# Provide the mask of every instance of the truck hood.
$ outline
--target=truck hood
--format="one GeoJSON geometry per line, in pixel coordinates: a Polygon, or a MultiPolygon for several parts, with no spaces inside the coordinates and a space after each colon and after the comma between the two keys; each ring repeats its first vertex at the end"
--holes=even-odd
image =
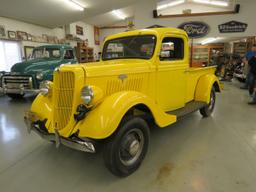
{"type": "Polygon", "coordinates": [[[133,59],[119,59],[117,60],[103,61],[91,63],[83,64],[82,66],[86,72],[86,76],[88,77],[103,76],[108,76],[124,74],[135,73],[143,73],[148,72],[152,70],[154,66],[150,64],[149,60],[133,59]]]}
{"type": "Polygon", "coordinates": [[[34,60],[24,61],[26,62],[17,63],[11,68],[11,72],[14,72],[20,74],[33,74],[37,72],[41,72],[45,71],[52,70],[57,66],[53,65],[56,64],[60,62],[62,60],[58,59],[32,59],[34,60]]]}

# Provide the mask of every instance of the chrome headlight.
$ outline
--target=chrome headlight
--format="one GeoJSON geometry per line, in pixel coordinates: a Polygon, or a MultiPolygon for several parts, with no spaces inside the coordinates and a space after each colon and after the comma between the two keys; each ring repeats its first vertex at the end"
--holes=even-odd
{"type": "Polygon", "coordinates": [[[44,74],[42,72],[38,72],[36,75],[36,79],[41,80],[43,79],[44,74]]]}
{"type": "Polygon", "coordinates": [[[51,84],[50,86],[51,82],[49,81],[42,81],[44,82],[40,83],[39,90],[40,88],[40,93],[45,96],[49,94],[50,92],[51,84]]]}
{"type": "Polygon", "coordinates": [[[92,87],[90,86],[86,86],[82,88],[81,93],[81,99],[83,100],[84,104],[88,105],[91,104],[94,97],[94,93],[92,87]]]}

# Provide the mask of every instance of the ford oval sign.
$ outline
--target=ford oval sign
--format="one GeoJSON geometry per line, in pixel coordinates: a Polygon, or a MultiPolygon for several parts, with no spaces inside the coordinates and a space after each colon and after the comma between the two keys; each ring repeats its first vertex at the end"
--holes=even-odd
{"type": "Polygon", "coordinates": [[[202,22],[198,22],[194,21],[196,22],[186,22],[178,26],[178,28],[182,29],[187,32],[188,36],[191,38],[198,38],[206,36],[208,34],[210,30],[210,28],[206,23],[202,22]]]}

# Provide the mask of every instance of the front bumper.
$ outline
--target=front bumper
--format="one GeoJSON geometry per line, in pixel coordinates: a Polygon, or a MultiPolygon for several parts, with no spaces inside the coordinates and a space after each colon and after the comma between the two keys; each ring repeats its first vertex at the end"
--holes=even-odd
{"type": "Polygon", "coordinates": [[[0,93],[7,94],[19,94],[24,95],[22,94],[29,93],[37,94],[41,91],[38,89],[25,89],[24,87],[16,88],[9,88],[5,86],[1,87],[0,88],[0,93]]]}
{"type": "Polygon", "coordinates": [[[42,138],[46,140],[55,142],[56,144],[56,148],[57,148],[62,144],[70,148],[81,151],[85,152],[94,153],[96,152],[95,147],[95,143],[91,140],[87,138],[80,138],[76,136],[70,137],[72,138],[67,138],[60,136],[58,130],[55,130],[55,134],[48,133],[47,129],[44,126],[43,128],[44,124],[43,122],[38,120],[36,114],[32,112],[26,112],[24,118],[25,123],[29,134],[32,130],[36,133],[42,138]]]}

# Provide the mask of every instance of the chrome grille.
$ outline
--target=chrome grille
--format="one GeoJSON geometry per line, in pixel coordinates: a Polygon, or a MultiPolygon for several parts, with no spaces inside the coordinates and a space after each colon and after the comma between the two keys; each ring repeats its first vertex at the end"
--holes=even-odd
{"type": "Polygon", "coordinates": [[[75,78],[73,72],[56,72],[54,76],[54,104],[54,123],[55,129],[63,129],[67,125],[69,121],[72,116],[72,110],[74,91],[75,78]]]}
{"type": "Polygon", "coordinates": [[[32,89],[33,87],[32,81],[32,77],[30,76],[3,76],[2,79],[2,83],[3,87],[6,87],[10,89],[18,89],[22,88],[27,89],[32,89]]]}

